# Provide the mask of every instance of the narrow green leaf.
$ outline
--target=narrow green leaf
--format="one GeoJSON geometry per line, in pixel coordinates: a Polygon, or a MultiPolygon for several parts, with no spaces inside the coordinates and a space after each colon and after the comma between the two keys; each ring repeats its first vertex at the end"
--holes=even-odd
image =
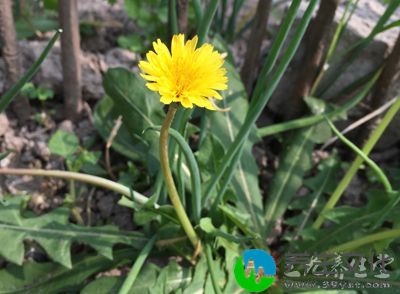
{"type": "Polygon", "coordinates": [[[143,248],[140,252],[131,269],[128,275],[119,292],[119,294],[125,294],[130,293],[138,275],[144,263],[151,251],[156,240],[158,236],[154,235],[143,248]]]}
{"type": "Polygon", "coordinates": [[[208,268],[210,275],[213,287],[214,290],[216,294],[222,294],[221,289],[219,284],[220,282],[220,278],[219,280],[216,273],[216,269],[220,267],[215,267],[214,260],[212,256],[212,250],[210,244],[206,243],[205,246],[206,256],[208,268]]]}
{"type": "Polygon", "coordinates": [[[392,188],[390,183],[388,179],[381,168],[373,161],[361,150],[349,140],[344,136],[337,129],[330,120],[326,118],[327,121],[329,125],[339,139],[346,145],[351,149],[369,165],[371,169],[375,172],[377,176],[380,180],[382,184],[385,188],[387,192],[392,192],[392,188]]]}
{"type": "Polygon", "coordinates": [[[179,289],[185,288],[190,282],[192,278],[189,269],[179,266],[175,261],[171,261],[167,266],[162,269],[158,276],[154,287],[150,288],[150,293],[173,293],[179,289]]]}
{"type": "Polygon", "coordinates": [[[22,266],[18,266],[11,264],[0,271],[0,293],[54,293],[61,293],[74,291],[78,292],[88,277],[96,273],[110,269],[128,263],[131,259],[135,257],[135,252],[130,249],[124,249],[115,251],[113,261],[101,256],[89,256],[79,255],[74,258],[72,269],[68,269],[55,263],[47,263],[27,262],[22,266]]]}
{"type": "Polygon", "coordinates": [[[228,24],[226,32],[226,39],[230,42],[232,42],[234,39],[236,24],[239,13],[244,3],[244,0],[234,0],[233,4],[233,8],[231,14],[229,18],[228,24]]]}
{"type": "Polygon", "coordinates": [[[328,250],[328,252],[348,252],[356,249],[362,246],[369,245],[374,243],[378,241],[387,240],[392,240],[400,238],[400,229],[391,229],[368,235],[346,243],[333,247],[328,250]]]}
{"type": "MultiPolygon", "coordinates": [[[[394,117],[400,109],[400,98],[397,98],[396,102],[392,105],[385,115],[380,123],[377,127],[373,132],[368,140],[362,149],[363,154],[368,155],[371,151],[386,129],[394,117]]],[[[326,204],[322,211],[323,213],[330,209],[332,209],[338,201],[354,176],[363,162],[363,158],[358,155],[343,178],[339,183],[337,187],[326,204]]],[[[321,226],[324,220],[323,215],[320,215],[314,223],[313,226],[316,230],[321,226]]]]}
{"type": "MultiPolygon", "coordinates": [[[[258,135],[262,137],[304,127],[313,125],[319,123],[325,119],[323,114],[315,115],[297,119],[282,123],[276,124],[258,129],[258,135]]],[[[360,92],[347,102],[341,106],[337,107],[330,111],[324,114],[327,118],[334,120],[341,117],[354,107],[361,101],[363,100],[375,83],[379,76],[380,72],[378,72],[372,77],[360,92]]]]}
{"type": "Polygon", "coordinates": [[[193,4],[193,6],[195,15],[197,26],[198,27],[199,27],[202,19],[203,11],[201,0],[194,0],[189,2],[193,4]]]}
{"type": "Polygon", "coordinates": [[[191,283],[183,290],[183,294],[186,294],[201,293],[204,291],[206,278],[207,274],[207,269],[206,258],[202,255],[196,265],[191,283]]]}
{"type": "Polygon", "coordinates": [[[264,88],[264,91],[260,92],[260,96],[254,97],[252,104],[240,129],[233,142],[230,146],[228,151],[223,158],[222,163],[209,185],[205,194],[206,199],[209,197],[220,179],[225,172],[227,167],[231,165],[233,158],[240,159],[240,156],[235,157],[237,152],[242,148],[253,128],[254,124],[263,110],[268,101],[272,95],[294,55],[298,47],[312,17],[312,14],[318,2],[317,0],[311,0],[303,17],[300,22],[287,50],[283,56],[281,62],[276,71],[264,88]]]}
{"type": "Polygon", "coordinates": [[[369,35],[355,44],[344,53],[340,59],[340,61],[331,66],[330,70],[326,72],[326,73],[315,93],[317,97],[322,97],[331,86],[336,82],[339,77],[352,63],[359,55],[373,40],[375,36],[381,32],[387,22],[399,6],[400,4],[400,0],[391,0],[385,11],[381,16],[372,30],[369,35]]]}
{"type": "Polygon", "coordinates": [[[212,22],[214,16],[217,10],[219,4],[219,0],[211,0],[208,4],[206,9],[202,17],[200,26],[198,26],[198,35],[199,39],[198,41],[199,45],[202,45],[206,39],[208,35],[208,32],[212,22]]]}
{"type": "Polygon", "coordinates": [[[290,30],[296,18],[298,10],[301,4],[301,0],[293,0],[280,27],[276,37],[273,43],[270,51],[265,61],[258,79],[254,92],[254,97],[258,97],[265,88],[266,80],[268,76],[271,72],[275,65],[277,61],[290,30]]]}
{"type": "Polygon", "coordinates": [[[177,13],[177,5],[176,0],[169,0],[168,10],[168,14],[170,26],[171,31],[173,35],[178,34],[179,32],[178,20],[177,13]]]}
{"type": "Polygon", "coordinates": [[[47,45],[42,53],[36,61],[23,77],[10,89],[0,98],[0,113],[4,111],[4,110],[12,100],[20,91],[26,82],[27,82],[31,79],[38,70],[57,40],[62,31],[62,30],[58,29],[52,38],[47,45]]]}

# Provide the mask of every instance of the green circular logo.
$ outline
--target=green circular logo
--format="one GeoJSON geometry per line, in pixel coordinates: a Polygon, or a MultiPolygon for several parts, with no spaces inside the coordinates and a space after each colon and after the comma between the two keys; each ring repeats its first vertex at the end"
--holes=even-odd
{"type": "Polygon", "coordinates": [[[234,269],[234,273],[236,280],[240,287],[250,292],[259,292],[263,291],[267,289],[274,283],[275,279],[276,271],[276,267],[275,262],[273,258],[270,254],[263,250],[257,249],[251,249],[243,251],[243,256],[239,256],[236,261],[234,269]]]}

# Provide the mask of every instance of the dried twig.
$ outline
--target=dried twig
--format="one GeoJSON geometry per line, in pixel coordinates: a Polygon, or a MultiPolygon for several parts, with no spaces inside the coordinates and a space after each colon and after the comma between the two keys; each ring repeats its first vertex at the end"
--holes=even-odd
{"type": "MultiPolygon", "coordinates": [[[[373,119],[381,114],[387,110],[398,98],[394,98],[383,105],[374,111],[366,115],[360,119],[351,124],[341,132],[344,135],[349,132],[355,129],[373,119]]],[[[338,137],[337,136],[330,138],[321,148],[321,150],[323,150],[337,141],[338,137]]]]}
{"type": "Polygon", "coordinates": [[[173,238],[169,239],[161,240],[156,241],[156,246],[158,247],[162,247],[172,245],[183,241],[188,239],[188,237],[186,236],[182,236],[180,237],[173,238]]]}
{"type": "Polygon", "coordinates": [[[111,178],[111,179],[115,180],[116,178],[112,170],[110,160],[110,153],[109,151],[112,145],[113,140],[114,140],[117,135],[122,123],[122,116],[120,115],[115,122],[114,126],[113,127],[106,143],[105,150],[105,161],[106,169],[111,178]]]}
{"type": "Polygon", "coordinates": [[[91,205],[92,199],[96,190],[96,188],[92,187],[90,190],[89,194],[88,194],[86,206],[87,222],[87,226],[91,226],[92,215],[91,212],[91,205]]]}

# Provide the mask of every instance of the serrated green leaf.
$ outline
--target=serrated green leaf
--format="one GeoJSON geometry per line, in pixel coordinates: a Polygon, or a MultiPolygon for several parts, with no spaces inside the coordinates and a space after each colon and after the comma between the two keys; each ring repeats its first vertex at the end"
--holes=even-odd
{"type": "Polygon", "coordinates": [[[86,279],[93,274],[127,263],[135,257],[135,252],[130,249],[123,249],[115,252],[113,261],[100,256],[87,256],[79,255],[74,258],[73,269],[68,269],[55,263],[47,263],[27,262],[22,266],[18,266],[11,264],[4,269],[0,271],[0,293],[59,293],[75,291],[79,291],[86,279]]]}
{"type": "Polygon", "coordinates": [[[353,215],[358,215],[361,209],[359,208],[352,207],[348,206],[342,206],[340,207],[335,207],[335,208],[328,211],[324,214],[325,218],[337,223],[343,222],[344,220],[351,219],[355,216],[353,215]]]}
{"type": "Polygon", "coordinates": [[[204,291],[205,284],[207,273],[207,264],[205,256],[203,254],[200,259],[197,263],[195,268],[194,271],[193,277],[189,285],[184,289],[183,294],[203,293],[204,291]]]}
{"type": "Polygon", "coordinates": [[[117,293],[121,286],[124,280],[122,276],[104,276],[94,280],[94,281],[90,283],[82,289],[81,294],[94,294],[92,293],[101,294],[108,294],[113,293],[111,294],[117,293]]]}
{"type": "Polygon", "coordinates": [[[182,289],[186,287],[191,280],[191,274],[189,270],[180,266],[175,261],[171,261],[167,266],[162,269],[157,278],[156,282],[154,286],[150,288],[150,293],[175,293],[178,289],[182,289]]]}
{"type": "MultiPolygon", "coordinates": [[[[226,275],[224,270],[222,266],[222,263],[221,258],[219,258],[215,260],[211,260],[212,265],[214,272],[215,273],[217,282],[220,289],[223,289],[227,281],[226,275]]],[[[206,280],[205,286],[204,293],[215,293],[214,288],[212,284],[211,276],[212,275],[208,274],[206,280]]]]}
{"type": "Polygon", "coordinates": [[[4,240],[5,244],[0,247],[0,255],[12,262],[21,265],[23,261],[24,251],[23,240],[28,239],[37,241],[47,253],[51,259],[69,268],[72,266],[71,261],[70,247],[73,241],[86,243],[98,251],[99,253],[107,258],[112,259],[112,246],[118,243],[130,245],[136,248],[141,248],[146,241],[142,234],[130,232],[120,232],[115,226],[93,227],[84,227],[69,223],[68,219],[69,215],[68,209],[64,208],[60,208],[39,217],[27,218],[22,217],[20,213],[20,206],[13,203],[0,208],[0,239],[4,240]]]}
{"type": "MultiPolygon", "coordinates": [[[[151,294],[150,289],[154,286],[156,282],[157,276],[160,270],[159,267],[151,263],[149,263],[144,266],[131,289],[131,293],[151,294]]],[[[119,290],[125,278],[126,277],[121,276],[119,277],[103,277],[92,282],[85,287],[81,292],[83,294],[93,294],[91,293],[101,294],[118,293],[119,290]]]]}
{"type": "Polygon", "coordinates": [[[284,219],[284,223],[291,226],[299,226],[301,224],[305,217],[304,213],[301,213],[297,215],[292,217],[286,218],[284,219]]]}

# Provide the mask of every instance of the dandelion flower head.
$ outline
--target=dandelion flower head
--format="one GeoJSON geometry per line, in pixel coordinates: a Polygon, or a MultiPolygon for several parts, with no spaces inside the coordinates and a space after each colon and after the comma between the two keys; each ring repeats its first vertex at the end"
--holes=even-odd
{"type": "Polygon", "coordinates": [[[221,100],[221,95],[216,91],[221,91],[227,89],[227,83],[226,70],[222,67],[224,62],[223,57],[214,48],[211,44],[204,44],[200,47],[196,48],[198,40],[197,36],[185,43],[183,34],[173,36],[171,47],[171,52],[167,47],[160,39],[153,43],[154,51],[149,51],[146,56],[147,61],[142,61],[138,64],[142,72],[141,76],[149,82],[145,85],[151,90],[159,93],[161,97],[160,101],[165,104],[169,104],[175,102],[179,103],[186,108],[193,108],[194,105],[212,110],[217,110],[212,100],[213,98],[221,100]]]}

